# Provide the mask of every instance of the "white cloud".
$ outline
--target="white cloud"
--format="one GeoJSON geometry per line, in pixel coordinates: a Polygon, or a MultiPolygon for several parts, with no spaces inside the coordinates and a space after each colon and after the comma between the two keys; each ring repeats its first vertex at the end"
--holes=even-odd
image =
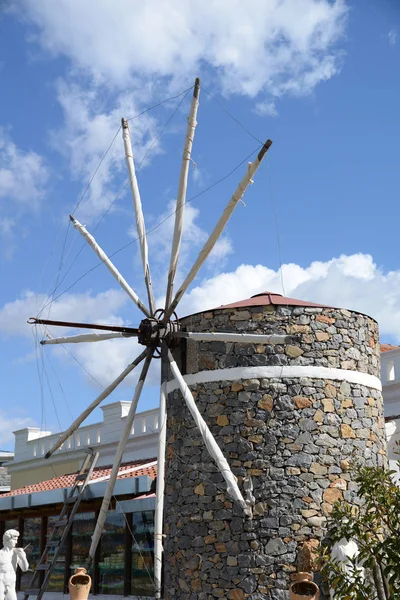
{"type": "MultiPolygon", "coordinates": [[[[381,335],[393,336],[400,342],[400,270],[385,272],[378,268],[369,254],[356,254],[348,256],[344,255],[325,262],[313,262],[307,267],[291,264],[282,265],[285,295],[319,303],[356,310],[369,315],[378,321],[381,335]]],[[[224,273],[204,281],[190,291],[182,301],[178,309],[179,315],[190,314],[246,298],[263,291],[271,291],[282,294],[281,275],[280,271],[275,271],[263,265],[241,265],[234,272],[224,273]]]]}
{"type": "Polygon", "coordinates": [[[2,252],[2,254],[6,260],[12,260],[16,245],[16,238],[14,234],[16,223],[15,218],[5,217],[0,217],[0,245],[2,252]]]}
{"type": "Polygon", "coordinates": [[[28,427],[38,426],[31,418],[27,418],[20,416],[15,416],[16,411],[14,407],[12,410],[13,415],[14,416],[10,417],[5,410],[0,410],[0,447],[4,448],[5,445],[11,443],[9,442],[14,442],[13,430],[14,431],[28,427]]]}
{"type": "MultiPolygon", "coordinates": [[[[63,128],[52,135],[53,146],[69,160],[71,173],[75,179],[84,181],[85,188],[119,127],[121,116],[128,118],[140,112],[132,99],[133,93],[119,94],[114,100],[112,108],[105,109],[105,102],[99,89],[93,88],[86,90],[75,84],[58,81],[58,98],[64,113],[65,122],[63,128]]],[[[112,147],[102,163],[86,195],[77,212],[78,217],[89,221],[107,209],[128,178],[125,161],[121,132],[119,132],[112,147]]],[[[137,168],[146,151],[155,141],[156,124],[153,118],[144,114],[140,119],[131,122],[130,127],[135,131],[131,138],[137,168]]],[[[159,149],[156,141],[152,148],[152,156],[159,149]]],[[[142,89],[139,98],[145,97],[142,89]]]]}
{"type": "Polygon", "coordinates": [[[198,188],[204,187],[208,178],[209,177],[207,172],[203,167],[201,168],[196,164],[198,163],[194,163],[192,169],[190,173],[192,179],[196,186],[200,187],[198,188]]]}
{"type": "MultiPolygon", "coordinates": [[[[124,369],[137,357],[142,353],[145,348],[137,343],[136,338],[126,338],[94,343],[78,344],[68,348],[84,367],[90,375],[81,372],[87,382],[92,386],[95,381],[102,387],[106,387],[119,376],[124,369]]],[[[146,385],[154,385],[158,386],[160,381],[159,365],[159,361],[152,361],[149,373],[146,379],[146,385]]],[[[128,387],[133,391],[134,385],[137,381],[143,364],[143,361],[124,381],[121,385],[123,387],[128,387]]],[[[55,352],[74,367],[74,361],[63,348],[57,347],[55,352]]]]}
{"type": "MultiPolygon", "coordinates": [[[[93,295],[89,293],[73,294],[64,294],[60,299],[53,302],[51,306],[51,314],[49,308],[43,310],[42,318],[56,320],[82,322],[100,322],[122,324],[121,318],[117,314],[128,300],[127,295],[122,291],[111,289],[104,292],[93,295]]],[[[31,337],[32,333],[32,325],[27,324],[28,318],[37,316],[40,310],[46,303],[47,297],[42,294],[36,294],[31,291],[26,291],[21,297],[4,305],[0,310],[0,334],[7,335],[19,335],[31,337]]],[[[57,328],[57,334],[64,335],[67,329],[57,328]]]]}
{"type": "Polygon", "coordinates": [[[40,155],[31,150],[26,150],[17,146],[5,129],[0,126],[0,246],[2,256],[8,260],[12,259],[18,240],[22,234],[20,228],[17,237],[16,228],[24,213],[37,211],[45,195],[49,176],[49,172],[44,160],[40,155]]]}
{"type": "MultiPolygon", "coordinates": [[[[276,0],[209,0],[205,2],[188,2],[184,0],[144,0],[139,3],[128,0],[97,0],[95,12],[91,0],[72,2],[68,0],[33,2],[17,0],[9,10],[32,25],[35,31],[28,38],[42,49],[45,57],[66,57],[69,62],[63,81],[58,84],[58,98],[64,113],[65,125],[53,135],[54,146],[69,159],[72,176],[87,185],[119,124],[121,115],[138,113],[140,107],[164,98],[170,92],[189,86],[198,73],[204,78],[205,85],[226,95],[237,94],[256,99],[255,111],[262,115],[277,115],[274,98],[287,94],[298,96],[311,93],[319,83],[329,79],[339,72],[342,54],[337,45],[346,30],[347,0],[276,0]]],[[[88,222],[107,209],[119,191],[125,178],[122,146],[119,138],[96,175],[77,214],[88,222]]],[[[159,128],[156,119],[144,114],[134,125],[135,156],[139,160],[145,149],[152,143],[159,128]]],[[[194,180],[202,178],[199,171],[193,173],[194,180]]],[[[157,143],[151,152],[159,149],[157,143]]]]}
{"type": "MultiPolygon", "coordinates": [[[[284,295],[327,305],[352,309],[369,315],[378,321],[381,335],[389,336],[400,342],[400,270],[385,272],[378,268],[369,254],[342,255],[324,262],[316,261],[305,267],[292,263],[283,265],[284,295]]],[[[202,281],[186,295],[178,307],[179,316],[190,314],[246,298],[263,291],[282,293],[281,273],[262,265],[246,265],[242,264],[234,271],[220,274],[202,281]]],[[[112,341],[68,347],[89,372],[103,385],[109,384],[142,350],[135,340],[120,339],[112,341]]],[[[86,294],[66,295],[54,303],[51,315],[54,319],[100,321],[118,323],[125,322],[121,315],[126,297],[118,291],[110,290],[101,294],[94,295],[86,294]]],[[[27,293],[21,298],[4,306],[0,311],[0,330],[3,334],[27,336],[30,332],[26,319],[36,312],[36,296],[32,293],[27,293]]],[[[154,364],[147,383],[158,385],[158,364],[154,364]]],[[[74,364],[61,347],[44,349],[53,351],[69,363],[74,364]]],[[[140,371],[140,366],[125,383],[132,385],[140,371]]],[[[140,316],[133,323],[139,322],[140,316]]]]}
{"type": "Polygon", "coordinates": [[[393,46],[396,44],[398,34],[396,29],[392,28],[388,33],[388,40],[390,45],[393,46]]]}
{"type": "MultiPolygon", "coordinates": [[[[155,234],[148,236],[149,252],[154,279],[158,281],[158,288],[164,290],[166,285],[174,227],[175,214],[168,218],[175,210],[177,201],[170,201],[164,214],[157,217],[157,223],[167,219],[160,227],[155,234]]],[[[175,280],[175,289],[177,289],[195,260],[196,255],[210,235],[198,223],[200,213],[199,209],[188,203],[185,207],[184,221],[177,273],[175,280]]],[[[230,253],[234,252],[231,241],[227,236],[222,236],[217,242],[206,263],[207,268],[213,268],[217,265],[221,269],[230,253]]],[[[136,237],[136,231],[131,233],[136,237]]],[[[148,227],[151,228],[151,222],[148,227]]]]}
{"type": "MultiPolygon", "coordinates": [[[[125,338],[94,343],[71,344],[41,347],[41,352],[52,353],[60,360],[69,365],[79,369],[72,356],[76,357],[86,371],[80,369],[80,375],[92,386],[96,380],[101,386],[108,386],[144,349],[135,339],[125,338]]],[[[52,303],[50,316],[47,309],[43,310],[42,318],[67,321],[99,323],[110,323],[116,325],[132,325],[132,322],[127,323],[121,314],[128,299],[127,295],[122,291],[111,289],[105,292],[96,294],[85,293],[77,294],[66,294],[52,303]]],[[[74,330],[70,328],[35,326],[30,325],[26,322],[29,317],[37,315],[39,310],[46,302],[46,296],[27,291],[15,301],[5,304],[0,310],[0,336],[22,336],[30,339],[33,331],[35,338],[35,343],[44,338],[47,330],[53,337],[82,333],[82,330],[74,330]]],[[[132,305],[131,313],[135,326],[144,316],[132,305]]],[[[154,365],[149,375],[149,382],[159,382],[158,368],[154,365]]],[[[132,385],[137,379],[140,367],[125,380],[125,385],[132,385]]],[[[27,354],[19,360],[33,360],[36,356],[35,352],[27,354]]]]}
{"type": "Polygon", "coordinates": [[[0,219],[0,231],[2,235],[6,235],[6,236],[11,234],[15,225],[15,221],[10,218],[6,217],[0,219]]]}
{"type": "Polygon", "coordinates": [[[8,203],[13,200],[17,209],[31,210],[37,208],[45,192],[45,188],[49,175],[48,170],[42,157],[33,151],[21,149],[13,142],[8,134],[0,128],[0,201],[3,200],[1,207],[3,212],[8,203]]]}
{"type": "MultiPolygon", "coordinates": [[[[145,349],[137,344],[136,339],[118,339],[95,343],[78,344],[73,346],[66,346],[73,354],[84,366],[93,378],[103,386],[109,385],[127,366],[131,362],[145,349]]],[[[132,383],[132,380],[136,381],[140,368],[140,366],[125,383],[132,383]]],[[[72,361],[64,349],[59,349],[58,353],[61,354],[70,362],[72,361]]],[[[89,376],[89,383],[93,383],[89,376]]]]}
{"type": "Polygon", "coordinates": [[[318,83],[330,78],[338,72],[340,57],[335,46],[345,30],[347,10],[345,0],[250,0],[245,3],[240,0],[209,0],[205,2],[188,2],[184,0],[144,0],[139,3],[128,0],[97,0],[95,12],[91,0],[72,2],[68,0],[33,2],[18,0],[13,11],[36,25],[38,30],[35,39],[48,54],[68,57],[74,70],[88,74],[98,83],[125,88],[134,75],[143,79],[167,77],[179,82],[190,80],[205,65],[212,69],[219,80],[220,87],[227,93],[236,93],[254,96],[265,90],[272,95],[310,93],[318,83]]]}
{"type": "Polygon", "coordinates": [[[265,101],[256,103],[254,110],[257,114],[261,116],[269,116],[274,117],[278,116],[278,112],[274,101],[265,101]]]}

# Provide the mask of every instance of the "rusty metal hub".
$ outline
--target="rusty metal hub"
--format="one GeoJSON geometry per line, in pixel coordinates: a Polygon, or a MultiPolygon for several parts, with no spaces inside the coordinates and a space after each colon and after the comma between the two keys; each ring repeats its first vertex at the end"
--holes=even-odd
{"type": "Polygon", "coordinates": [[[153,318],[146,318],[141,321],[138,330],[138,342],[142,345],[155,348],[161,346],[161,342],[165,341],[169,347],[172,347],[178,340],[172,335],[179,331],[179,321],[174,313],[174,320],[171,320],[166,323],[163,323],[163,317],[166,312],[162,309],[158,309],[155,313],[153,318]]]}

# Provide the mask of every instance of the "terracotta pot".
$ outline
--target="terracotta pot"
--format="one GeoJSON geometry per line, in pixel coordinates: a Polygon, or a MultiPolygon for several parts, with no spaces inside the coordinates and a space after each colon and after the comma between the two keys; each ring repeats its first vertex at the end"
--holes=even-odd
{"type": "Polygon", "coordinates": [[[297,572],[292,575],[292,578],[294,582],[303,581],[303,580],[308,581],[313,581],[313,573],[307,572],[297,572]]]}
{"type": "Polygon", "coordinates": [[[76,568],[74,575],[71,576],[69,580],[69,593],[72,600],[87,600],[90,590],[92,581],[85,568],[76,568]]]}
{"type": "Polygon", "coordinates": [[[289,592],[289,600],[318,600],[320,596],[320,592],[318,586],[312,581],[313,577],[312,573],[297,573],[295,576],[295,581],[290,585],[289,592]]]}

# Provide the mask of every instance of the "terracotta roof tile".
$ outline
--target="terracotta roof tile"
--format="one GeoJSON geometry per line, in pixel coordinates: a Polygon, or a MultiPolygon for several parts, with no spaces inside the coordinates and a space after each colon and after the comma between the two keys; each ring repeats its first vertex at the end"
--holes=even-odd
{"type": "MultiPolygon", "coordinates": [[[[22,488],[16,489],[1,495],[2,498],[6,496],[13,496],[57,489],[67,488],[73,485],[76,477],[77,473],[73,473],[57,477],[35,484],[25,486],[22,488]]],[[[125,463],[120,466],[118,479],[122,479],[148,475],[154,480],[157,474],[157,468],[155,464],[151,466],[145,466],[156,461],[155,457],[144,460],[136,461],[125,463]],[[144,468],[137,468],[141,466],[142,464],[144,468]]],[[[94,469],[91,480],[92,482],[98,479],[106,478],[111,474],[112,466],[98,467],[94,469]]]]}
{"type": "Polygon", "coordinates": [[[326,305],[318,304],[312,302],[295,299],[282,296],[283,295],[267,291],[266,291],[255,295],[247,299],[218,307],[214,310],[229,308],[234,308],[255,306],[276,305],[303,306],[325,308],[333,308],[326,305]]]}
{"type": "Polygon", "coordinates": [[[200,314],[201,312],[205,312],[225,309],[236,308],[245,308],[255,306],[277,305],[290,306],[319,307],[317,308],[335,308],[326,305],[285,297],[279,294],[267,291],[254,295],[247,299],[237,301],[230,304],[208,309],[207,311],[200,311],[191,315],[185,315],[188,316],[194,316],[194,314],[200,314]]]}
{"type": "Polygon", "coordinates": [[[400,346],[396,345],[388,344],[380,344],[380,352],[383,353],[394,350],[400,348],[400,346]]]}

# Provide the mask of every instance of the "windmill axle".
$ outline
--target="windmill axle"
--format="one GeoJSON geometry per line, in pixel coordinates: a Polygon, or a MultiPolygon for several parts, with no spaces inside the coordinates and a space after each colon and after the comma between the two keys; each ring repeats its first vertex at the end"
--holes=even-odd
{"type": "Polygon", "coordinates": [[[138,340],[139,344],[149,347],[159,347],[164,340],[170,347],[173,338],[172,334],[178,330],[178,326],[177,321],[165,323],[167,324],[162,323],[161,319],[155,318],[146,318],[141,321],[138,330],[138,340]]]}

